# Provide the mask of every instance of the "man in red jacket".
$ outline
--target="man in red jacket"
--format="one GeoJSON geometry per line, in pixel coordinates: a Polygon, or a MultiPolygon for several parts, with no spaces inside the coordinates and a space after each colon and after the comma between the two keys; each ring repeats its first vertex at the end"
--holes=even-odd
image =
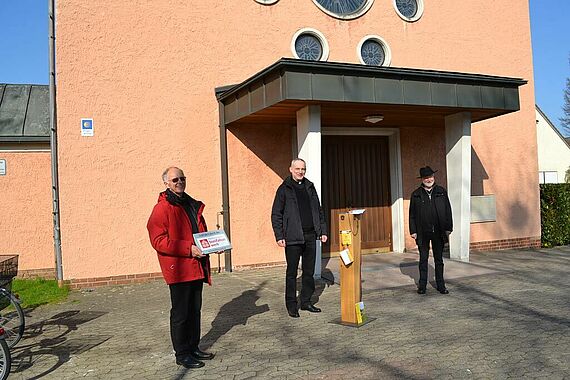
{"type": "Polygon", "coordinates": [[[203,283],[211,284],[209,258],[201,253],[194,243],[193,233],[204,232],[208,230],[202,213],[205,206],[202,202],[195,200],[185,193],[186,179],[182,170],[176,167],[169,167],[164,171],[162,178],[167,188],[161,193],[149,219],[147,225],[151,243],[157,253],[164,279],[169,286],[171,299],[170,326],[171,337],[176,357],[176,363],[187,368],[199,368],[204,366],[203,360],[213,359],[214,354],[204,352],[199,349],[203,283]]]}

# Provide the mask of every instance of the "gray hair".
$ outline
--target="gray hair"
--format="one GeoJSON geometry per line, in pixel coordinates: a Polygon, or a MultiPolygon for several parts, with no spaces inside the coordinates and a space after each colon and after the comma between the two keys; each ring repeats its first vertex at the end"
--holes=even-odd
{"type": "Polygon", "coordinates": [[[179,170],[183,173],[182,169],[179,168],[174,166],[170,166],[163,171],[162,176],[163,182],[168,182],[168,172],[173,169],[175,169],[179,170]]]}
{"type": "Polygon", "coordinates": [[[295,163],[296,162],[300,161],[304,163],[306,167],[306,161],[304,159],[298,157],[294,158],[291,162],[291,165],[290,165],[292,168],[295,163]]]}

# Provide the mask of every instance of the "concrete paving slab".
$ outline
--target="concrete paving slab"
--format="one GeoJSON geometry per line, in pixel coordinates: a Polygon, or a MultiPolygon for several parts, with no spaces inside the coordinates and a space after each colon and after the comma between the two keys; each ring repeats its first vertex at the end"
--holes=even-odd
{"type": "Polygon", "coordinates": [[[380,274],[375,273],[372,259],[366,258],[364,299],[368,314],[378,319],[357,329],[329,323],[340,315],[340,287],[324,280],[318,282],[314,300],[324,312],[317,314],[301,311],[301,319],[288,318],[284,305],[284,267],[218,274],[214,275],[214,286],[205,288],[202,318],[202,348],[215,352],[216,357],[199,370],[187,370],[175,364],[168,331],[169,305],[168,287],[162,282],[100,288],[73,292],[66,302],[27,310],[27,327],[23,340],[12,350],[13,364],[10,379],[218,379],[411,379],[500,378],[559,379],[570,378],[570,292],[570,246],[555,249],[506,251],[471,254],[471,264],[446,262],[450,295],[442,295],[429,288],[426,296],[417,296],[411,275],[399,268],[414,268],[413,257],[390,257],[388,262],[377,262],[380,274]]]}
{"type": "MultiPolygon", "coordinates": [[[[383,253],[381,254],[370,254],[362,256],[362,288],[363,292],[410,285],[417,285],[419,278],[418,263],[419,255],[412,253],[383,253]]],[[[505,273],[505,270],[499,270],[490,266],[483,265],[452,260],[448,259],[444,259],[444,276],[446,280],[492,274],[505,273]]],[[[339,272],[341,263],[338,257],[323,259],[323,278],[337,284],[341,283],[339,272]]],[[[428,263],[428,281],[435,287],[434,266],[433,257],[430,255],[428,263]]]]}

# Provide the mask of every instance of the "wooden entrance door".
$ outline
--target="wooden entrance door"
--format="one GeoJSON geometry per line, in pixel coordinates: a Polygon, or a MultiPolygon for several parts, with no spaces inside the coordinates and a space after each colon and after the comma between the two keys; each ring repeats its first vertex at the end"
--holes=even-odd
{"type": "Polygon", "coordinates": [[[362,217],[362,252],[383,252],[391,250],[391,208],[388,137],[380,136],[322,136],[322,188],[323,206],[330,228],[329,244],[323,245],[323,254],[328,255],[339,252],[339,241],[338,218],[339,213],[352,209],[366,208],[366,211],[362,217]]]}

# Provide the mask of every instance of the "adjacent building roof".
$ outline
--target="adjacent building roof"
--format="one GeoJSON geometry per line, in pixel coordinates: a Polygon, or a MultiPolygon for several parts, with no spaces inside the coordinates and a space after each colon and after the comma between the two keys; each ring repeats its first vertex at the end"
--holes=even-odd
{"type": "Polygon", "coordinates": [[[49,85],[0,84],[0,142],[50,142],[49,85]]]}
{"type": "Polygon", "coordinates": [[[523,79],[476,74],[405,68],[381,67],[344,63],[307,61],[283,58],[238,85],[220,87],[216,92],[223,109],[224,124],[230,124],[235,122],[256,123],[294,122],[295,111],[308,104],[320,104],[323,108],[323,122],[327,122],[327,113],[335,116],[328,119],[331,124],[353,112],[351,123],[371,111],[382,112],[388,122],[400,123],[405,122],[416,113],[415,121],[427,120],[426,114],[438,119],[457,112],[471,112],[472,123],[519,110],[519,86],[528,83],[523,79]],[[340,107],[344,108],[340,114],[335,113],[340,107]]]}
{"type": "Polygon", "coordinates": [[[546,121],[547,123],[552,129],[568,147],[569,149],[570,147],[570,137],[564,137],[561,133],[554,125],[547,116],[540,108],[536,103],[535,105],[536,109],[540,114],[546,121]]]}

